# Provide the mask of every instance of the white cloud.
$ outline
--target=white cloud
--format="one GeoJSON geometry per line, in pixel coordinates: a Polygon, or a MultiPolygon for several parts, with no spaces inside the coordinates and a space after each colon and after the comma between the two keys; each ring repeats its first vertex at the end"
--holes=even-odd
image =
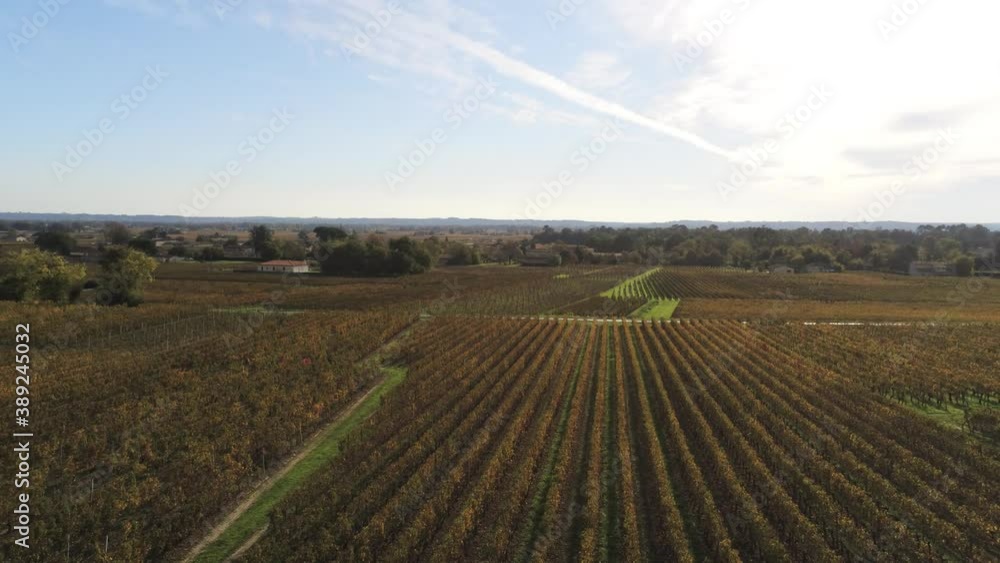
{"type": "Polygon", "coordinates": [[[575,66],[567,75],[567,81],[583,89],[593,91],[608,91],[624,86],[632,74],[631,70],[624,68],[614,54],[600,51],[590,51],[582,54],[575,66]]]}
{"type": "MultiPolygon", "coordinates": [[[[609,101],[570,84],[561,78],[507,55],[484,41],[473,38],[472,33],[493,38],[497,32],[488,20],[468,9],[452,5],[449,0],[426,0],[410,3],[396,13],[389,13],[388,4],[375,0],[340,0],[328,3],[304,2],[292,3],[292,17],[284,27],[289,32],[309,39],[337,43],[345,57],[357,57],[418,77],[418,89],[430,94],[442,88],[444,94],[453,98],[473,87],[481,76],[494,72],[562,99],[588,111],[621,119],[717,155],[733,159],[733,153],[695,134],[645,116],[618,103],[609,101]],[[433,84],[422,83],[419,78],[433,78],[433,84]]],[[[613,62],[599,56],[588,66],[591,72],[586,78],[619,85],[629,76],[613,70],[613,62]]],[[[506,113],[519,122],[532,122],[538,119],[539,109],[522,107],[507,111],[493,103],[490,108],[497,113],[506,113]]],[[[575,120],[564,111],[553,115],[554,119],[575,120]]]]}

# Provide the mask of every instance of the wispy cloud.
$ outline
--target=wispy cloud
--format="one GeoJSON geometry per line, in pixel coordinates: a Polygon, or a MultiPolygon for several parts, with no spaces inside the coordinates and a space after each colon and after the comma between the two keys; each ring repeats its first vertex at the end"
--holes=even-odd
{"type": "Polygon", "coordinates": [[[674,138],[711,153],[735,160],[738,155],[706,140],[698,135],[650,118],[618,104],[588,93],[553,75],[504,54],[492,47],[454,32],[446,32],[449,43],[457,49],[484,62],[500,73],[545,91],[589,110],[619,119],[674,138]]]}
{"type": "Polygon", "coordinates": [[[632,71],[624,67],[614,54],[601,51],[588,51],[581,55],[575,66],[567,75],[567,81],[582,89],[593,91],[607,91],[625,86],[632,75],[632,71]]]}

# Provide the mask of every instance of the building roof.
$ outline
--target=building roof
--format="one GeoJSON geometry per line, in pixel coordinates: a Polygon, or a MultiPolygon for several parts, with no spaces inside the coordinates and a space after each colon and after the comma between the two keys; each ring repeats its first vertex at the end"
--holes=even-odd
{"type": "Polygon", "coordinates": [[[286,267],[297,266],[308,266],[308,263],[304,261],[284,260],[273,260],[259,264],[262,266],[282,266],[286,267]]]}

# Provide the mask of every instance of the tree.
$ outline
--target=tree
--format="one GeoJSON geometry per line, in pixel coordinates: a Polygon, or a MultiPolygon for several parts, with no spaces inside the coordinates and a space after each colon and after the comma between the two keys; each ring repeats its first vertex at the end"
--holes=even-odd
{"type": "MultiPolygon", "coordinates": [[[[503,242],[501,249],[501,256],[508,264],[518,260],[525,255],[517,241],[511,241],[503,242]]],[[[577,249],[582,248],[578,246],[577,249]]]]}
{"type": "Polygon", "coordinates": [[[107,225],[104,232],[107,242],[114,245],[126,245],[131,238],[131,234],[127,227],[124,224],[113,222],[107,225]]]}
{"type": "Polygon", "coordinates": [[[138,237],[128,242],[127,247],[137,250],[146,254],[149,256],[157,256],[157,249],[155,241],[149,238],[143,237],[138,237]]]}
{"type": "Polygon", "coordinates": [[[203,248],[198,255],[198,260],[203,261],[216,261],[225,259],[225,252],[220,248],[215,246],[203,248]]]}
{"type": "Polygon", "coordinates": [[[274,233],[267,225],[256,225],[250,229],[250,233],[251,243],[256,254],[260,257],[267,259],[274,259],[272,258],[266,258],[264,255],[265,252],[272,252],[272,250],[267,248],[269,244],[273,245],[274,239],[274,233]]]}
{"type": "Polygon", "coordinates": [[[373,276],[417,274],[429,270],[433,265],[434,257],[425,244],[406,237],[389,240],[388,244],[376,236],[371,236],[364,243],[352,236],[342,243],[325,242],[321,243],[317,256],[320,261],[322,272],[329,275],[364,275],[373,276]]]}
{"type": "Polygon", "coordinates": [[[366,253],[365,245],[355,238],[350,238],[346,242],[336,245],[327,244],[323,246],[324,259],[321,260],[321,270],[324,274],[335,275],[360,275],[365,271],[366,253]]]}
{"type": "Polygon", "coordinates": [[[35,240],[36,245],[41,251],[52,252],[63,256],[67,256],[72,252],[76,245],[75,241],[69,233],[58,231],[49,230],[37,234],[35,240]]]}
{"type": "Polygon", "coordinates": [[[289,240],[281,242],[280,247],[281,258],[291,260],[305,260],[307,256],[307,248],[300,241],[294,240],[289,240]]]}
{"type": "Polygon", "coordinates": [[[321,242],[331,242],[348,239],[349,235],[347,232],[340,228],[327,226],[317,226],[313,231],[321,242]]]}
{"type": "Polygon", "coordinates": [[[27,301],[45,300],[63,303],[74,301],[80,292],[86,271],[83,265],[69,264],[61,257],[53,253],[32,249],[3,257],[0,261],[0,299],[8,300],[27,301]]]}
{"type": "Polygon", "coordinates": [[[956,274],[960,277],[969,277],[973,275],[975,262],[973,258],[968,256],[962,256],[956,260],[955,264],[956,268],[956,274]]]}
{"type": "Polygon", "coordinates": [[[168,255],[176,257],[184,257],[188,256],[188,247],[181,245],[176,245],[171,247],[168,251],[168,255]]]}
{"type": "Polygon", "coordinates": [[[894,271],[899,272],[907,272],[911,262],[916,261],[918,257],[918,250],[913,244],[908,244],[899,247],[893,252],[889,260],[889,268],[894,271]]]}
{"type": "Polygon", "coordinates": [[[98,292],[98,303],[105,305],[121,305],[136,306],[142,302],[144,285],[153,280],[153,273],[157,266],[156,261],[139,251],[130,248],[118,246],[112,246],[107,249],[101,263],[102,270],[99,281],[98,292]]]}
{"type": "Polygon", "coordinates": [[[265,242],[261,248],[255,251],[259,257],[264,260],[273,260],[281,258],[283,246],[279,244],[279,242],[272,240],[265,242]]]}
{"type": "Polygon", "coordinates": [[[422,273],[432,268],[432,256],[421,244],[405,236],[400,238],[389,241],[390,259],[389,273],[396,274],[409,274],[422,273]]]}
{"type": "Polygon", "coordinates": [[[454,242],[448,246],[448,253],[447,265],[477,265],[481,263],[481,258],[477,249],[465,244],[454,242]]]}

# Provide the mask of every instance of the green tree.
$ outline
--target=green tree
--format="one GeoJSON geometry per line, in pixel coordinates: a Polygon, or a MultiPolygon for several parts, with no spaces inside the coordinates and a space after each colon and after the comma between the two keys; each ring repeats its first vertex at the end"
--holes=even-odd
{"type": "Polygon", "coordinates": [[[306,248],[299,240],[289,240],[280,242],[279,247],[279,252],[282,258],[290,260],[305,260],[307,253],[306,248]]]}
{"type": "Polygon", "coordinates": [[[126,245],[131,238],[131,234],[127,227],[123,223],[112,222],[107,225],[104,232],[107,243],[115,245],[126,245]]]}
{"type": "Polygon", "coordinates": [[[61,231],[49,230],[37,234],[35,240],[36,245],[41,251],[52,252],[63,256],[67,256],[72,252],[76,245],[75,239],[69,233],[61,231]]]}
{"type": "Polygon", "coordinates": [[[272,229],[265,225],[257,225],[252,227],[249,231],[252,245],[256,254],[261,257],[267,259],[273,259],[264,256],[265,252],[274,252],[267,247],[274,244],[274,234],[272,229]]]}
{"type": "Polygon", "coordinates": [[[974,271],[975,260],[971,257],[967,256],[962,256],[956,260],[955,264],[956,268],[956,274],[961,277],[971,277],[974,271]]]}
{"type": "Polygon", "coordinates": [[[478,250],[465,244],[454,242],[449,245],[447,252],[448,256],[447,261],[447,265],[477,265],[481,263],[481,258],[478,250]]]}
{"type": "Polygon", "coordinates": [[[899,272],[908,272],[910,263],[918,259],[918,250],[914,245],[908,244],[899,247],[893,252],[889,260],[889,266],[892,271],[899,272]]]}
{"type": "Polygon", "coordinates": [[[321,242],[331,242],[348,239],[349,235],[346,231],[338,227],[322,226],[317,226],[313,231],[321,242]]]}
{"type": "Polygon", "coordinates": [[[105,305],[121,305],[136,306],[142,302],[144,285],[153,280],[153,273],[157,266],[156,261],[139,251],[126,247],[114,246],[107,249],[101,263],[102,270],[99,281],[98,292],[98,303],[105,305]]]}
{"type": "Polygon", "coordinates": [[[53,253],[32,249],[3,257],[0,261],[0,299],[24,301],[46,300],[61,303],[72,302],[79,294],[87,270],[81,265],[68,263],[61,257],[53,253]]]}
{"type": "Polygon", "coordinates": [[[149,256],[157,256],[157,249],[155,241],[149,238],[143,237],[139,237],[129,241],[127,245],[128,247],[144,253],[149,256]]]}
{"type": "Polygon", "coordinates": [[[265,242],[259,250],[256,250],[258,257],[264,260],[273,260],[281,258],[283,246],[278,241],[270,240],[265,242]]]}
{"type": "Polygon", "coordinates": [[[214,246],[206,247],[201,250],[198,255],[198,260],[203,261],[216,261],[225,259],[225,254],[222,248],[214,246]]]}

